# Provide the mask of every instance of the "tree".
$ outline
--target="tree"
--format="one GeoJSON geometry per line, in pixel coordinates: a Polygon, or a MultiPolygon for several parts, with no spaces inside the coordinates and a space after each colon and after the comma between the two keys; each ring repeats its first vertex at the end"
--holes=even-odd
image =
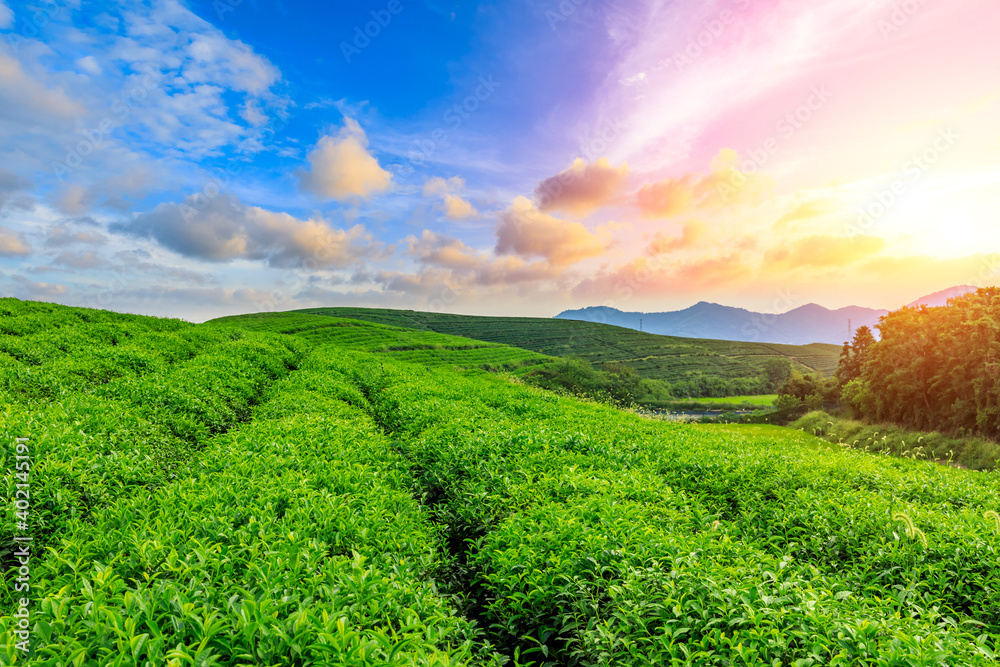
{"type": "Polygon", "coordinates": [[[868,325],[857,329],[852,343],[845,342],[840,358],[836,375],[842,386],[861,376],[865,364],[869,357],[872,346],[877,342],[868,325]]]}
{"type": "Polygon", "coordinates": [[[771,391],[777,391],[789,377],[792,371],[792,367],[791,362],[786,358],[780,357],[766,360],[763,365],[763,368],[771,391]]]}
{"type": "Polygon", "coordinates": [[[607,388],[608,392],[615,401],[622,404],[629,404],[643,397],[642,378],[633,367],[615,362],[608,362],[603,364],[602,371],[607,374],[608,383],[607,388]]]}

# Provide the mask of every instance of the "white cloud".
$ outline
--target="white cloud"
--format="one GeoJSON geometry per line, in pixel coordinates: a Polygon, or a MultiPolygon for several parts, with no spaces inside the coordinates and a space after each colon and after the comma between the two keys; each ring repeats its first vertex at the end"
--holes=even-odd
{"type": "Polygon", "coordinates": [[[100,75],[103,71],[96,59],[91,55],[83,57],[76,60],[76,64],[78,68],[94,76],[100,75]]]}
{"type": "Polygon", "coordinates": [[[345,116],[345,125],[337,136],[323,136],[309,155],[310,171],[300,170],[296,172],[303,190],[310,192],[322,198],[342,200],[354,198],[366,199],[374,194],[388,190],[391,185],[392,175],[381,167],[376,159],[368,150],[368,139],[357,121],[345,116]]]}
{"type": "Polygon", "coordinates": [[[225,194],[206,201],[191,196],[181,204],[169,203],[160,205],[151,211],[111,226],[110,230],[141,238],[152,238],[164,247],[186,257],[215,262],[228,262],[236,259],[265,260],[270,266],[289,267],[312,265],[333,268],[344,268],[381,253],[381,247],[360,224],[347,229],[335,229],[322,219],[302,220],[288,214],[245,205],[235,196],[225,194]]]}
{"type": "Polygon", "coordinates": [[[271,118],[283,115],[290,101],[274,91],[282,76],[279,70],[245,43],[228,37],[175,0],[147,3],[140,0],[129,0],[104,7],[92,26],[82,27],[67,23],[73,16],[68,12],[53,12],[43,36],[22,39],[15,50],[0,49],[0,165],[18,175],[29,175],[52,205],[75,216],[108,207],[123,209],[133,206],[135,201],[154,192],[203,186],[209,177],[198,164],[203,157],[254,152],[267,148],[261,130],[271,118]]]}
{"type": "Polygon", "coordinates": [[[502,213],[496,231],[497,237],[496,254],[543,257],[555,265],[572,264],[601,254],[610,246],[607,239],[596,236],[580,223],[557,218],[539,211],[529,199],[519,196],[510,207],[502,213]]]}
{"type": "Polygon", "coordinates": [[[30,254],[31,250],[24,240],[22,236],[0,225],[0,257],[26,256],[30,254]]]}
{"type": "Polygon", "coordinates": [[[465,180],[457,175],[451,178],[433,177],[428,179],[423,188],[423,195],[430,198],[441,197],[442,201],[441,209],[449,220],[460,220],[478,217],[479,213],[470,202],[458,195],[465,187],[465,180]]]}
{"type": "Polygon", "coordinates": [[[430,197],[440,196],[448,193],[459,192],[465,188],[465,180],[457,175],[448,179],[440,177],[432,177],[427,180],[423,188],[423,196],[430,197]]]}
{"type": "Polygon", "coordinates": [[[447,194],[444,199],[444,211],[447,218],[452,220],[456,220],[473,218],[478,216],[478,211],[474,208],[470,202],[456,195],[447,194]]]}

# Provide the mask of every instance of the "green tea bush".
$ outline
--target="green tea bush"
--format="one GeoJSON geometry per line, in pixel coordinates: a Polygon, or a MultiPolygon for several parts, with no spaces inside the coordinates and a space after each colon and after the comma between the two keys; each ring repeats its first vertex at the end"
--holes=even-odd
{"type": "Polygon", "coordinates": [[[32,511],[49,553],[32,561],[32,621],[36,652],[26,661],[15,645],[12,576],[4,577],[0,664],[79,665],[501,665],[862,665],[994,665],[1000,624],[1000,473],[961,470],[911,458],[881,456],[776,426],[673,424],[561,396],[477,369],[486,356],[515,364],[516,354],[435,334],[350,323],[314,329],[304,319],[300,336],[243,332],[230,326],[162,324],[106,314],[0,300],[7,350],[44,322],[66,318],[53,335],[17,350],[23,358],[0,352],[1,436],[33,438],[32,511]]]}
{"type": "MultiPolygon", "coordinates": [[[[30,664],[157,665],[429,665],[496,664],[496,659],[473,625],[457,615],[449,600],[437,593],[430,575],[443,567],[440,531],[420,509],[408,465],[366,412],[367,400],[341,373],[322,369],[325,365],[347,368],[339,350],[336,363],[316,361],[274,386],[250,423],[212,439],[174,483],[106,505],[93,513],[92,521],[71,524],[51,557],[33,571],[33,589],[42,595],[35,612],[39,646],[30,664]]],[[[0,636],[0,662],[10,663],[16,655],[11,634],[0,636]]]]}

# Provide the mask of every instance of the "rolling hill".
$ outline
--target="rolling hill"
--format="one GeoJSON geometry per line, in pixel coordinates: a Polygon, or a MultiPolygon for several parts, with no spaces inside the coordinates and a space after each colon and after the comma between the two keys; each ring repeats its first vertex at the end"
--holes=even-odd
{"type": "MultiPolygon", "coordinates": [[[[598,366],[606,362],[624,363],[634,367],[642,376],[674,383],[700,375],[732,379],[759,375],[764,361],[770,358],[787,358],[801,373],[819,372],[829,376],[836,370],[840,348],[832,345],[816,344],[800,346],[724,341],[662,336],[604,324],[555,319],[470,316],[416,311],[343,307],[308,309],[283,313],[267,313],[228,317],[217,320],[251,328],[284,333],[301,333],[314,340],[341,339],[346,318],[411,330],[428,331],[514,347],[552,357],[578,356],[598,366]]],[[[512,358],[506,362],[523,365],[533,358],[512,358]]]]}

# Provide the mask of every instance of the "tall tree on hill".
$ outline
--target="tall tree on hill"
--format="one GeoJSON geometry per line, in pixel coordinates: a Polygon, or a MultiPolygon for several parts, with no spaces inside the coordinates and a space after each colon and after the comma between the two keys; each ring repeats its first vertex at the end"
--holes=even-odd
{"type": "Polygon", "coordinates": [[[862,375],[865,363],[868,359],[871,348],[876,342],[869,326],[862,326],[857,329],[852,343],[846,341],[841,355],[836,375],[842,386],[862,375]]]}

